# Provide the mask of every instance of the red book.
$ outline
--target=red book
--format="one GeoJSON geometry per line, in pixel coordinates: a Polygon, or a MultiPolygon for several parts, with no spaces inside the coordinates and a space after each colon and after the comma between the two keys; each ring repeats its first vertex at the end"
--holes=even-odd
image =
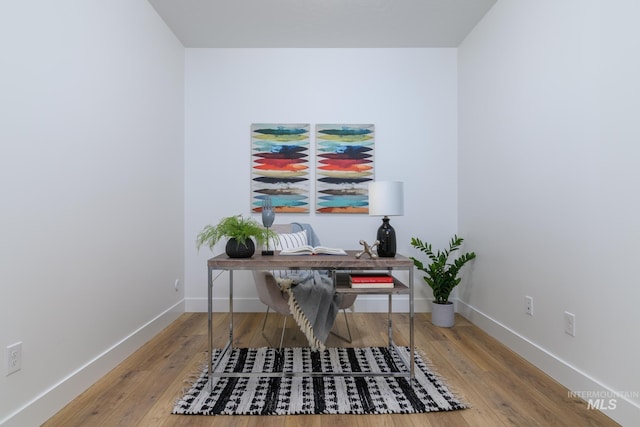
{"type": "Polygon", "coordinates": [[[394,280],[392,276],[384,274],[351,274],[350,279],[351,283],[393,283],[394,280]]]}
{"type": "Polygon", "coordinates": [[[392,276],[384,274],[376,273],[372,273],[370,274],[354,274],[350,275],[350,286],[353,288],[394,288],[394,280],[392,276]]]}

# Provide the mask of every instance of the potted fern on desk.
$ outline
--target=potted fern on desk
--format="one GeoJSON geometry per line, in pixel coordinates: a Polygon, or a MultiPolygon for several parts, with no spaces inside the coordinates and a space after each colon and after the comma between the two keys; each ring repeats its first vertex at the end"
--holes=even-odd
{"type": "Polygon", "coordinates": [[[259,245],[263,244],[268,238],[277,236],[274,232],[264,227],[255,220],[251,218],[246,218],[240,215],[222,218],[216,225],[206,225],[198,235],[196,241],[198,249],[203,245],[207,245],[211,249],[220,240],[224,237],[228,238],[225,250],[226,254],[231,258],[247,258],[252,256],[255,252],[255,245],[252,236],[259,245]]]}
{"type": "Polygon", "coordinates": [[[455,316],[453,303],[449,301],[450,292],[460,283],[461,279],[458,275],[463,266],[476,257],[475,252],[468,252],[449,262],[449,258],[452,253],[458,250],[464,239],[454,235],[449,244],[449,249],[437,250],[434,254],[431,244],[422,241],[418,238],[411,238],[411,245],[416,248],[425,253],[430,263],[425,266],[422,261],[410,256],[417,268],[426,274],[423,278],[426,283],[431,287],[434,297],[432,308],[432,323],[437,326],[446,327],[451,327],[454,323],[455,316]]]}

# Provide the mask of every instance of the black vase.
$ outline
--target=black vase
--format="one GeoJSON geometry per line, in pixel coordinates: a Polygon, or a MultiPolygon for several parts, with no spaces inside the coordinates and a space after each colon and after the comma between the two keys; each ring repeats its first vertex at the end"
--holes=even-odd
{"type": "Polygon", "coordinates": [[[377,239],[379,243],[377,247],[378,257],[395,257],[396,253],[396,234],[394,229],[390,224],[390,220],[386,215],[383,219],[383,224],[379,228],[377,234],[377,239]]]}
{"type": "Polygon", "coordinates": [[[244,242],[240,242],[234,238],[230,238],[227,243],[225,249],[226,254],[231,258],[248,258],[252,256],[255,252],[255,245],[252,239],[248,239],[244,242]]]}

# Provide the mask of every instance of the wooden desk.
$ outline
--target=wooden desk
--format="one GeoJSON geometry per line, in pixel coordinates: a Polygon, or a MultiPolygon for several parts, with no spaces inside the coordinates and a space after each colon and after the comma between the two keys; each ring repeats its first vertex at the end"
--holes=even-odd
{"type": "MultiPolygon", "coordinates": [[[[212,358],[213,343],[212,334],[212,321],[214,270],[229,271],[229,309],[230,315],[229,340],[217,360],[218,364],[223,359],[227,350],[233,346],[233,274],[235,270],[325,270],[330,273],[337,293],[380,294],[388,295],[389,306],[388,311],[388,325],[389,347],[397,348],[393,341],[391,316],[392,310],[392,296],[396,294],[409,294],[410,361],[403,360],[406,370],[404,371],[382,373],[378,372],[348,372],[338,374],[344,376],[408,376],[414,380],[414,302],[413,261],[401,254],[391,258],[381,258],[371,259],[365,255],[359,259],[355,257],[357,250],[349,250],[346,255],[283,255],[263,256],[257,253],[252,258],[234,259],[222,254],[208,260],[208,327],[209,357],[208,367],[209,383],[212,387],[211,376],[252,376],[246,373],[215,373],[212,358]],[[388,271],[401,270],[408,271],[409,275],[408,286],[396,279],[394,288],[353,289],[344,283],[345,273],[352,271],[365,271],[368,270],[388,271]]],[[[323,372],[283,372],[281,373],[256,373],[255,376],[325,376],[323,372]]]]}

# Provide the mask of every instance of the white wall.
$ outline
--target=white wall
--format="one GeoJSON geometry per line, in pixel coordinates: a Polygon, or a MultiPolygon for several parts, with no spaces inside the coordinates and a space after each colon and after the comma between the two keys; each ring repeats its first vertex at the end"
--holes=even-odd
{"type": "MultiPolygon", "coordinates": [[[[405,215],[391,219],[398,234],[399,253],[410,253],[409,239],[413,236],[427,236],[443,244],[454,233],[457,221],[456,186],[457,93],[455,49],[186,49],[186,138],[185,267],[187,311],[206,311],[206,260],[212,256],[208,248],[196,252],[195,237],[205,224],[215,223],[222,217],[250,213],[250,123],[310,123],[313,129],[317,123],[373,123],[376,127],[376,178],[405,181],[405,215]]],[[[301,215],[280,215],[275,218],[278,223],[294,221],[312,223],[325,245],[357,249],[360,238],[373,242],[381,218],[356,215],[317,214],[313,213],[301,215]]],[[[235,283],[234,296],[237,310],[261,311],[265,308],[258,302],[252,279],[246,273],[235,283]]],[[[228,310],[226,274],[215,288],[215,310],[228,310]]],[[[417,291],[418,309],[425,309],[424,299],[431,296],[423,286],[417,291]]],[[[377,310],[359,298],[357,310],[377,310]]],[[[221,244],[214,254],[224,251],[221,244]]],[[[387,309],[383,302],[378,308],[387,309]]]]}
{"type": "Polygon", "coordinates": [[[0,140],[0,263],[1,267],[0,328],[1,371],[0,376],[0,425],[38,425],[91,384],[181,312],[183,293],[174,291],[174,279],[183,280],[183,141],[184,49],[145,0],[83,1],[52,1],[1,2],[0,11],[0,140]],[[5,377],[5,346],[19,341],[23,343],[23,370],[5,377]]]}
{"type": "Polygon", "coordinates": [[[634,268],[640,255],[640,203],[637,186],[640,181],[640,132],[637,125],[640,102],[638,78],[640,74],[640,30],[635,22],[640,13],[640,6],[634,1],[605,1],[551,0],[534,2],[499,1],[459,48],[459,230],[478,255],[468,280],[459,293],[465,314],[574,391],[617,391],[625,394],[617,400],[617,409],[605,413],[628,426],[640,419],[640,371],[637,367],[640,344],[635,330],[640,321],[637,305],[640,295],[634,268]],[[576,315],[576,337],[571,337],[563,332],[563,314],[565,310],[576,315]],[[525,294],[534,298],[534,317],[524,315],[525,294]]]}

